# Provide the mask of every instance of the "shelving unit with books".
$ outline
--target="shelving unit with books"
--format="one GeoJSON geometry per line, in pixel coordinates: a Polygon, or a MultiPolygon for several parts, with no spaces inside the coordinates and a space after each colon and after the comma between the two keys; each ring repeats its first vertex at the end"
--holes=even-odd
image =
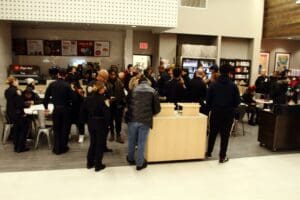
{"type": "Polygon", "coordinates": [[[220,63],[221,65],[228,64],[232,66],[233,68],[233,81],[239,86],[249,86],[250,82],[251,66],[251,60],[235,59],[223,59],[223,57],[220,61],[220,63]]]}

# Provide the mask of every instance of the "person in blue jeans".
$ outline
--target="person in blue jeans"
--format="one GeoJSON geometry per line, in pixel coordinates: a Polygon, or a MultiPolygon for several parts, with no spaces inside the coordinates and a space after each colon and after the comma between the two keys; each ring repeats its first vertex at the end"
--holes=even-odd
{"type": "Polygon", "coordinates": [[[149,84],[146,78],[142,76],[139,81],[139,85],[133,89],[133,90],[128,96],[128,110],[125,117],[128,124],[128,151],[127,162],[132,165],[136,165],[136,169],[140,170],[147,167],[147,162],[144,157],[144,151],[147,138],[149,131],[153,124],[153,116],[159,113],[161,108],[160,106],[159,97],[157,93],[149,84]],[[137,145],[137,155],[135,160],[135,149],[137,145]]]}

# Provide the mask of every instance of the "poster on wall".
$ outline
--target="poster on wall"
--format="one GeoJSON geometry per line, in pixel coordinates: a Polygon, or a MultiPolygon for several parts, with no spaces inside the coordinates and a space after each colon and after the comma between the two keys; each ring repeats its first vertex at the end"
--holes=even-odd
{"type": "Polygon", "coordinates": [[[267,75],[269,72],[269,55],[271,55],[267,52],[261,52],[260,55],[259,70],[259,74],[261,74],[261,72],[263,69],[266,73],[267,75]]]}
{"type": "Polygon", "coordinates": [[[77,41],[77,50],[78,54],[76,55],[81,56],[93,56],[94,52],[94,41],[77,41]]]}
{"type": "Polygon", "coordinates": [[[59,40],[44,40],[44,55],[56,56],[60,56],[61,54],[61,41],[59,40]]]}
{"type": "Polygon", "coordinates": [[[108,57],[110,54],[110,42],[108,41],[95,41],[94,44],[94,56],[103,57],[108,57]]]}
{"type": "Polygon", "coordinates": [[[15,55],[27,55],[27,48],[26,39],[13,39],[12,42],[12,51],[13,51],[15,55]]]}
{"type": "Polygon", "coordinates": [[[27,51],[28,55],[43,55],[43,40],[27,40],[27,51]]]}
{"type": "Polygon", "coordinates": [[[280,71],[280,72],[285,70],[288,69],[289,69],[290,54],[288,53],[275,53],[275,69],[276,71],[280,71]]]}
{"type": "Polygon", "coordinates": [[[77,54],[77,41],[73,40],[63,40],[62,43],[62,55],[65,56],[76,56],[77,54]]]}

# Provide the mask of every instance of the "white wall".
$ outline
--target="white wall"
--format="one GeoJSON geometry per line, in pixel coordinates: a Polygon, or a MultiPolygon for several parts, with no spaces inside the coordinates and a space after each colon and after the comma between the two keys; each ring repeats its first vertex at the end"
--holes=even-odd
{"type": "Polygon", "coordinates": [[[0,62],[1,60],[0,67],[0,80],[1,82],[5,80],[6,79],[8,66],[12,63],[12,57],[11,48],[12,50],[11,43],[11,26],[9,23],[1,22],[0,23],[0,62]]]}
{"type": "Polygon", "coordinates": [[[166,32],[179,33],[193,34],[210,35],[219,35],[235,37],[245,37],[247,38],[260,37],[262,32],[262,28],[264,5],[264,0],[208,0],[208,8],[205,9],[197,8],[179,7],[178,23],[177,27],[166,32]]]}
{"type": "Polygon", "coordinates": [[[159,36],[159,54],[160,58],[168,60],[170,64],[175,64],[176,58],[177,37],[177,35],[175,34],[162,34],[160,35],[159,36]]]}
{"type": "Polygon", "coordinates": [[[276,52],[283,53],[290,53],[290,69],[300,69],[300,40],[282,40],[276,39],[278,40],[272,39],[263,39],[261,45],[261,51],[264,52],[268,52],[270,53],[269,62],[269,72],[271,73],[274,71],[275,67],[275,54],[276,52]]]}
{"type": "Polygon", "coordinates": [[[236,59],[251,59],[250,46],[251,40],[247,39],[233,38],[222,38],[221,43],[221,58],[236,59]]]}
{"type": "Polygon", "coordinates": [[[13,62],[17,64],[29,64],[40,65],[42,73],[48,74],[48,68],[53,65],[58,65],[62,67],[66,67],[67,66],[76,60],[80,59],[84,59],[88,62],[99,62],[102,68],[107,68],[111,65],[118,65],[122,68],[124,61],[124,41],[125,33],[122,31],[102,31],[80,30],[73,30],[51,29],[42,29],[20,28],[13,28],[12,31],[12,37],[15,38],[34,39],[73,40],[89,40],[110,41],[110,57],[90,57],[68,56],[14,56],[13,62]],[[42,61],[46,58],[49,59],[51,63],[45,63],[42,61]]]}

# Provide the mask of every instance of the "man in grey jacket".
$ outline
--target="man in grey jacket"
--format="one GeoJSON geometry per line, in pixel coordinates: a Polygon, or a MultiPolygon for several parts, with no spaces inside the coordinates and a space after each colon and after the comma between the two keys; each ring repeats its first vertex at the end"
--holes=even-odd
{"type": "Polygon", "coordinates": [[[142,76],[139,81],[139,85],[136,87],[134,89],[130,95],[128,102],[128,111],[127,115],[128,129],[128,152],[127,161],[132,165],[136,164],[136,169],[140,170],[147,167],[147,162],[144,158],[144,151],[145,145],[149,131],[153,124],[153,116],[159,113],[161,108],[158,95],[156,91],[149,85],[146,78],[142,76]],[[137,159],[134,159],[135,148],[137,145],[137,159]]]}

